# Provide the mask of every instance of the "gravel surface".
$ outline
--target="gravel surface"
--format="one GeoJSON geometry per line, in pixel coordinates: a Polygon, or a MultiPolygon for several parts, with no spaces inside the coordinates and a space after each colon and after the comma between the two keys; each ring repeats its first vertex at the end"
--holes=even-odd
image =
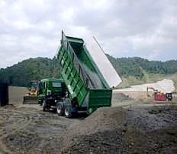
{"type": "Polygon", "coordinates": [[[127,112],[128,117],[126,122],[133,126],[140,130],[145,131],[151,131],[161,129],[166,129],[170,127],[174,127],[177,126],[177,110],[174,108],[169,107],[171,106],[163,106],[165,107],[160,107],[144,108],[140,107],[138,108],[134,108],[130,110],[132,111],[127,112]]]}
{"type": "Polygon", "coordinates": [[[144,107],[133,107],[130,109],[124,109],[120,107],[104,108],[100,108],[87,118],[81,117],[80,118],[68,119],[64,117],[60,117],[52,112],[42,112],[39,106],[31,105],[31,107],[26,105],[18,108],[12,105],[0,108],[0,153],[18,154],[27,153],[31,154],[35,153],[44,154],[62,153],[79,154],[77,153],[86,154],[104,153],[108,154],[121,153],[130,154],[134,153],[138,154],[167,153],[176,154],[177,150],[177,110],[176,106],[158,107],[142,108],[144,107]]]}

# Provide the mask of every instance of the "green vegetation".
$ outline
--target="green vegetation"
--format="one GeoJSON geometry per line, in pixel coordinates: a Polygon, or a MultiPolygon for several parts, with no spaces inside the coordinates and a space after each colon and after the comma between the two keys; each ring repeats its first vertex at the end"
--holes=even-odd
{"type": "Polygon", "coordinates": [[[58,62],[56,58],[51,59],[47,58],[31,58],[27,60],[25,60],[23,61],[10,67],[8,67],[5,69],[0,69],[0,81],[9,83],[9,85],[18,86],[29,86],[31,80],[40,80],[44,78],[56,77],[57,79],[60,75],[60,70],[58,62]]]}
{"type": "MultiPolygon", "coordinates": [[[[131,85],[138,84],[142,84],[148,82],[152,82],[163,79],[164,78],[168,78],[174,80],[175,84],[177,84],[177,60],[172,60],[164,62],[158,61],[151,61],[144,59],[136,57],[132,58],[115,58],[111,56],[107,55],[109,60],[110,60],[116,70],[122,78],[123,80],[122,84],[118,87],[128,87],[131,85]]],[[[60,76],[60,72],[59,63],[56,58],[51,59],[47,58],[30,58],[12,66],[5,69],[0,69],[0,81],[6,82],[10,84],[10,85],[19,86],[28,86],[31,80],[39,80],[45,78],[54,77],[58,78],[60,76]]]]}
{"type": "Polygon", "coordinates": [[[158,61],[151,61],[141,58],[137,57],[131,58],[115,58],[111,56],[107,55],[109,59],[115,68],[119,73],[125,77],[132,76],[142,79],[146,74],[146,73],[151,74],[172,74],[177,73],[177,60],[172,60],[164,62],[158,61]]]}
{"type": "Polygon", "coordinates": [[[116,70],[122,78],[123,82],[118,86],[121,88],[129,87],[129,86],[137,84],[142,84],[146,83],[153,82],[164,79],[164,78],[171,79],[175,82],[176,88],[177,86],[177,78],[176,80],[177,74],[177,60],[172,60],[164,62],[158,61],[149,61],[149,60],[137,57],[129,58],[115,58],[111,56],[107,55],[108,58],[116,70]]]}

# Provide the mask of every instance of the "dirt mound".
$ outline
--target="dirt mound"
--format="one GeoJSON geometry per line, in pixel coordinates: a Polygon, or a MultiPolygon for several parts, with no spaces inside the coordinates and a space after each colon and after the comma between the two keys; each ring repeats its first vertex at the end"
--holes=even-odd
{"type": "Polygon", "coordinates": [[[9,104],[3,107],[6,109],[8,109],[13,110],[17,108],[13,105],[13,104],[9,104]]]}
{"type": "Polygon", "coordinates": [[[83,135],[88,135],[93,134],[99,131],[100,132],[106,131],[109,130],[113,129],[112,130],[120,128],[124,127],[123,126],[126,122],[126,112],[121,108],[108,108],[104,107],[106,108],[99,108],[98,110],[88,117],[83,121],[79,124],[72,127],[74,127],[74,134],[83,135]],[[121,124],[122,125],[117,125],[117,123],[121,124]]]}
{"type": "Polygon", "coordinates": [[[153,107],[148,109],[146,108],[133,109],[132,111],[127,112],[128,117],[127,119],[127,123],[132,126],[135,127],[141,131],[150,132],[148,131],[153,131],[161,129],[168,129],[168,128],[177,126],[177,110],[170,107],[164,106],[166,107],[153,107]]]}
{"type": "Polygon", "coordinates": [[[72,127],[67,131],[63,137],[63,145],[66,147],[63,147],[62,152],[65,153],[100,153],[98,152],[105,153],[115,153],[113,152],[119,150],[119,148],[116,144],[122,144],[122,133],[124,130],[126,122],[126,112],[121,108],[100,108],[95,112],[79,124],[72,127]],[[116,138],[116,143],[115,141],[116,138]]]}
{"type": "Polygon", "coordinates": [[[135,109],[130,111],[120,108],[115,108],[101,108],[87,118],[82,122],[76,125],[71,127],[64,133],[63,138],[61,153],[70,153],[74,154],[83,153],[107,153],[111,154],[118,153],[127,153],[125,154],[134,153],[166,153],[171,150],[172,154],[176,150],[177,142],[177,123],[173,122],[169,119],[173,117],[173,120],[177,121],[177,109],[169,112],[161,112],[158,114],[152,114],[142,109],[135,109]],[[161,125],[156,125],[160,116],[161,125]],[[145,123],[148,126],[148,130],[144,129],[145,123]],[[167,126],[163,123],[163,119],[168,124],[167,126]],[[147,119],[152,116],[153,118],[147,119]],[[155,117],[156,120],[152,120],[155,117]],[[160,114],[163,113],[163,115],[160,114]]]}

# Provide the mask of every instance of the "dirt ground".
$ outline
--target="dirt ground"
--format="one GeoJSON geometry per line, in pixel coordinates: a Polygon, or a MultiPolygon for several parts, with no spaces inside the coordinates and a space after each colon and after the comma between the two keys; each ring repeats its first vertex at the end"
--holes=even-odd
{"type": "Polygon", "coordinates": [[[60,149],[60,139],[62,132],[68,128],[73,124],[75,124],[82,120],[82,118],[74,119],[68,119],[63,117],[59,117],[58,115],[51,111],[52,112],[43,112],[39,106],[37,105],[22,105],[18,107],[15,107],[12,105],[11,105],[1,108],[0,109],[0,153],[13,153],[17,154],[26,153],[34,154],[35,153],[58,153],[58,149],[60,149]]]}
{"type": "MultiPolygon", "coordinates": [[[[21,154],[25,153],[34,154],[45,154],[62,153],[79,154],[77,153],[86,154],[92,154],[103,153],[108,154],[121,153],[130,154],[128,153],[140,154],[145,153],[152,154],[154,153],[177,154],[177,107],[176,102],[165,102],[161,103],[159,102],[155,103],[151,100],[135,100],[123,94],[119,94],[113,97],[113,107],[107,108],[101,108],[88,117],[82,115],[78,117],[70,119],[58,116],[55,112],[43,112],[41,107],[37,104],[23,104],[19,102],[21,98],[18,98],[18,91],[16,91],[14,102],[11,98],[13,104],[0,108],[0,154],[21,154]]],[[[22,93],[21,88],[20,91],[19,97],[21,97],[22,93]]]]}
{"type": "Polygon", "coordinates": [[[119,107],[109,108],[101,108],[96,111],[82,122],[72,128],[72,131],[66,131],[63,141],[65,146],[62,150],[62,153],[78,154],[79,153],[83,154],[86,153],[98,153],[113,154],[117,153],[124,154],[146,154],[163,153],[167,154],[171,153],[176,154],[177,152],[177,110],[172,106],[168,107],[165,106],[161,107],[152,107],[148,108],[140,107],[134,107],[130,109],[124,109],[119,107]]]}

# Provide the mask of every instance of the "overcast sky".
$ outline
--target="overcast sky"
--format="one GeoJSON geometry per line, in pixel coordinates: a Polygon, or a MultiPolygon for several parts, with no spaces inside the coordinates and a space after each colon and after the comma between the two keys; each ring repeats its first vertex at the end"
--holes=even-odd
{"type": "Polygon", "coordinates": [[[105,52],[115,57],[139,57],[146,58],[150,60],[162,60],[177,59],[177,0],[73,0],[0,0],[0,68],[4,68],[10,66],[28,58],[35,57],[47,57],[51,58],[55,55],[61,39],[61,30],[64,30],[65,34],[70,36],[81,37],[86,40],[91,36],[95,36],[105,52]]]}

